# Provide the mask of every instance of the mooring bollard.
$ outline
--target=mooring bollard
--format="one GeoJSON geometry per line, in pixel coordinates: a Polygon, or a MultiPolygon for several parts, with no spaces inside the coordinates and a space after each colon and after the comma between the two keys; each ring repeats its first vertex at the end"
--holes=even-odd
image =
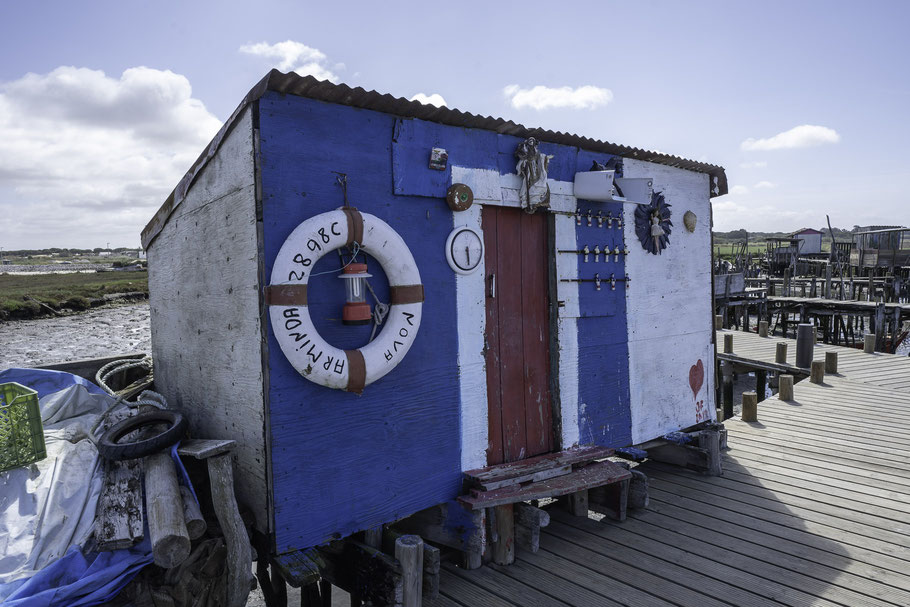
{"type": "Polygon", "coordinates": [[[825,352],[825,372],[829,374],[836,374],[838,366],[838,356],[837,352],[825,352]]]}
{"type": "Polygon", "coordinates": [[[811,361],[810,380],[812,383],[819,384],[823,383],[825,372],[825,361],[811,361]]]}
{"type": "Polygon", "coordinates": [[[876,336],[873,334],[866,334],[864,337],[864,352],[870,354],[875,353],[875,346],[876,336]]]}
{"type": "Polygon", "coordinates": [[[754,392],[744,392],[742,396],[742,407],[741,420],[747,422],[757,422],[757,403],[758,405],[757,394],[754,392]]]}
{"type": "Polygon", "coordinates": [[[793,399],[794,376],[787,374],[778,375],[779,389],[778,398],[782,401],[792,401],[793,399]]]}
{"type": "Polygon", "coordinates": [[[776,353],[775,362],[778,363],[786,364],[787,360],[787,352],[788,346],[787,342],[780,342],[776,344],[776,353]]]}
{"type": "Polygon", "coordinates": [[[798,325],[796,351],[796,366],[804,368],[810,367],[812,361],[814,350],[814,337],[815,329],[814,325],[806,323],[801,323],[798,325]]]}
{"type": "Polygon", "coordinates": [[[733,334],[728,333],[724,335],[724,353],[733,353],[733,334]]]}
{"type": "Polygon", "coordinates": [[[714,326],[715,330],[721,330],[723,327],[723,316],[721,315],[715,315],[714,320],[714,326]]]}
{"type": "Polygon", "coordinates": [[[764,338],[768,337],[768,333],[769,325],[768,321],[759,321],[759,327],[758,332],[760,337],[764,337],[764,338]]]}

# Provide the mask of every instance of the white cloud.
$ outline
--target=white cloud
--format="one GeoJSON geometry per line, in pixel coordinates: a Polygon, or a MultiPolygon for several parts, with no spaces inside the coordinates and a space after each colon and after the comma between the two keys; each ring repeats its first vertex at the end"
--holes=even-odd
{"type": "Polygon", "coordinates": [[[344,63],[335,63],[330,70],[328,63],[328,58],[323,52],[296,41],[286,40],[286,41],[273,44],[262,42],[244,45],[239,48],[240,52],[272,60],[272,66],[284,72],[293,71],[300,75],[311,75],[318,79],[338,82],[339,77],[332,69],[340,71],[345,68],[344,63]]]}
{"type": "Polygon", "coordinates": [[[767,161],[754,161],[752,162],[748,162],[740,163],[740,168],[748,169],[753,168],[763,168],[767,167],[767,161]]]}
{"type": "Polygon", "coordinates": [[[766,180],[764,180],[757,183],[753,186],[756,189],[772,189],[776,187],[776,184],[766,180]]]}
{"type": "Polygon", "coordinates": [[[728,189],[728,193],[732,195],[740,195],[748,193],[748,187],[741,185],[736,185],[728,189]]]}
{"type": "Polygon", "coordinates": [[[751,138],[744,140],[741,144],[741,149],[745,151],[765,151],[781,149],[789,149],[809,147],[825,144],[837,143],[840,139],[840,135],[833,129],[824,126],[808,125],[801,125],[768,138],[758,139],[751,138]]]}
{"type": "Polygon", "coordinates": [[[0,84],[0,217],[0,238],[8,247],[45,246],[122,242],[124,246],[138,244],[139,232],[222,124],[193,96],[189,81],[181,74],[144,67],[129,68],[118,79],[90,69],[61,66],[47,74],[28,74],[17,80],[0,84]]]}
{"type": "Polygon", "coordinates": [[[443,107],[447,106],[445,99],[439,94],[435,93],[428,95],[420,92],[410,98],[411,101],[417,101],[423,104],[433,105],[437,107],[443,107]]]}
{"type": "Polygon", "coordinates": [[[613,98],[613,93],[608,89],[588,85],[572,88],[567,86],[557,88],[538,85],[528,89],[519,88],[519,85],[512,84],[504,87],[503,92],[515,109],[522,109],[527,107],[537,110],[544,110],[554,108],[585,109],[595,109],[609,103],[613,98]]]}

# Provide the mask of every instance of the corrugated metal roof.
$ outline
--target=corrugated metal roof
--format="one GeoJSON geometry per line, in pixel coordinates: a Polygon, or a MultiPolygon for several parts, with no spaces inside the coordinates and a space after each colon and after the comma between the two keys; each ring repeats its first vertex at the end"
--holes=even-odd
{"type": "Polygon", "coordinates": [[[143,231],[142,242],[146,248],[163,226],[171,212],[179,204],[200,171],[214,154],[244,109],[269,91],[300,96],[322,101],[378,111],[402,117],[414,118],[454,126],[482,129],[524,138],[533,136],[541,141],[572,146],[708,174],[712,178],[710,196],[724,195],[728,192],[727,179],[723,167],[686,159],[680,157],[612,143],[572,134],[529,127],[499,118],[481,116],[445,107],[437,107],[377,92],[319,80],[311,76],[301,76],[293,72],[285,74],[277,70],[272,70],[254,86],[143,231]]]}

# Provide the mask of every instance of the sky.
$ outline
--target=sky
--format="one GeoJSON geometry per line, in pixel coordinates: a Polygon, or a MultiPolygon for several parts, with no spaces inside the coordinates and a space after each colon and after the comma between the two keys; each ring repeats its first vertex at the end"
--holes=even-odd
{"type": "Polygon", "coordinates": [[[250,88],[272,67],[423,101],[725,166],[731,192],[714,200],[714,230],[786,231],[825,225],[827,213],[835,227],[876,224],[910,225],[908,142],[910,138],[910,2],[765,1],[511,2],[293,2],[286,0],[187,2],[125,0],[0,2],[0,248],[139,246],[140,231],[250,88]]]}

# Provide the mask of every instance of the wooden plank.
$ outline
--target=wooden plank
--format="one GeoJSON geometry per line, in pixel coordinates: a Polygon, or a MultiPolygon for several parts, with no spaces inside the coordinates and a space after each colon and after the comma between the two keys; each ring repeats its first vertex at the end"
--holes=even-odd
{"type": "Polygon", "coordinates": [[[457,500],[475,510],[505,504],[564,495],[578,491],[631,478],[631,472],[611,462],[606,461],[593,463],[579,470],[556,478],[524,486],[512,486],[487,492],[473,491],[470,495],[460,496],[457,500]]]}
{"type": "Polygon", "coordinates": [[[480,567],[484,541],[484,510],[470,512],[456,502],[448,502],[421,511],[394,524],[396,531],[417,534],[429,541],[461,551],[466,555],[468,569],[480,567]]]}
{"type": "Polygon", "coordinates": [[[196,459],[204,459],[232,451],[236,445],[236,441],[232,440],[189,439],[184,439],[178,448],[178,454],[182,456],[192,457],[196,459]]]}
{"type": "Polygon", "coordinates": [[[571,605],[581,607],[595,606],[600,607],[617,607],[623,604],[612,600],[609,596],[597,593],[561,575],[555,575],[553,571],[535,566],[517,559],[517,561],[509,566],[490,565],[490,568],[521,583],[539,590],[566,602],[571,605]]]}
{"type": "Polygon", "coordinates": [[[446,564],[442,569],[449,571],[498,596],[505,597],[519,605],[549,605],[558,606],[569,604],[530,586],[522,583],[492,568],[486,567],[473,571],[465,571],[446,564]]]}
{"type": "Polygon", "coordinates": [[[598,536],[597,549],[599,553],[610,553],[622,559],[632,552],[636,556],[629,559],[644,568],[654,563],[658,566],[650,570],[673,576],[674,580],[695,583],[694,576],[703,575],[708,576],[707,580],[700,580],[697,586],[700,591],[719,600],[728,600],[737,605],[758,605],[772,595],[776,602],[797,607],[808,604],[833,606],[839,603],[823,598],[833,595],[840,599],[842,594],[851,601],[849,605],[881,605],[876,601],[843,588],[835,593],[827,583],[783,568],[771,563],[765,563],[734,552],[717,552],[697,539],[682,537],[631,519],[622,524],[614,523],[594,527],[554,515],[553,534],[558,529],[561,537],[576,543],[585,542],[589,533],[598,536]]]}
{"type": "Polygon", "coordinates": [[[522,260],[525,254],[521,247],[521,210],[498,207],[497,211],[499,216],[497,224],[497,276],[496,301],[500,331],[500,376],[502,397],[501,401],[504,461],[514,461],[528,457],[526,417],[524,407],[524,387],[525,379],[522,319],[518,311],[522,309],[521,274],[515,270],[522,267],[522,260]]]}
{"type": "Polygon", "coordinates": [[[466,607],[523,607],[521,603],[512,602],[493,593],[465,578],[460,575],[461,571],[454,567],[443,565],[441,572],[441,596],[454,600],[466,607]]]}
{"type": "Polygon", "coordinates": [[[803,571],[819,579],[832,580],[839,585],[860,590],[872,596],[886,600],[892,600],[899,604],[908,604],[903,600],[910,591],[910,576],[891,574],[879,568],[854,559],[850,553],[832,552],[787,539],[768,535],[742,526],[715,519],[705,514],[679,507],[674,504],[658,500],[652,509],[635,514],[634,518],[647,523],[658,530],[662,529],[689,538],[699,539],[711,544],[713,548],[706,548],[704,553],[736,552],[798,571],[803,571]]]}
{"type": "Polygon", "coordinates": [[[615,450],[605,447],[576,447],[555,453],[542,455],[515,462],[510,462],[464,472],[465,479],[473,485],[486,489],[492,489],[512,484],[521,483],[531,480],[538,480],[535,475],[557,468],[565,469],[566,466],[589,462],[595,459],[603,459],[612,456],[615,450]]]}
{"type": "Polygon", "coordinates": [[[140,459],[121,461],[104,461],[104,479],[97,506],[96,522],[94,534],[98,549],[102,551],[118,550],[131,547],[143,539],[143,525],[141,479],[141,468],[140,459]]]}
{"type": "Polygon", "coordinates": [[[519,212],[521,244],[520,250],[521,266],[521,301],[520,305],[523,355],[524,383],[523,393],[525,418],[527,457],[549,452],[553,443],[553,431],[550,391],[550,352],[548,277],[549,271],[548,248],[548,216],[544,213],[531,214],[519,212]]]}
{"type": "Polygon", "coordinates": [[[484,239],[484,253],[486,277],[485,281],[486,297],[485,351],[487,380],[488,414],[488,435],[489,445],[487,453],[487,464],[497,464],[504,462],[502,416],[501,360],[500,347],[499,306],[495,297],[497,288],[496,281],[500,279],[498,265],[498,208],[493,206],[484,206],[482,210],[482,223],[484,239]]]}

